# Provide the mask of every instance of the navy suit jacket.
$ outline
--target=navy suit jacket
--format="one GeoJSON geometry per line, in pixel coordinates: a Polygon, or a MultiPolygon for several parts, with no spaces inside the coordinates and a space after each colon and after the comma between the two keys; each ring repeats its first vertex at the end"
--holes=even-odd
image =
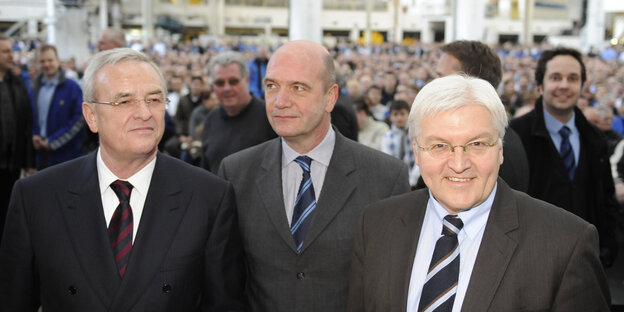
{"type": "Polygon", "coordinates": [[[162,154],[158,156],[125,275],[122,279],[118,274],[109,240],[102,206],[96,166],[96,152],[78,159],[55,166],[19,181],[15,184],[0,252],[0,311],[35,311],[40,304],[47,311],[218,311],[243,310],[244,259],[238,230],[235,204],[231,184],[209,173],[162,154]]]}

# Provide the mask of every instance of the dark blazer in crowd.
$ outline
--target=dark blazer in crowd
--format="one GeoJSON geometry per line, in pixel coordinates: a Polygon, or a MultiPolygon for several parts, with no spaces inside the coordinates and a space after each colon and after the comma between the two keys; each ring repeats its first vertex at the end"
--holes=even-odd
{"type": "Polygon", "coordinates": [[[38,303],[43,303],[47,311],[138,311],[243,311],[244,260],[237,223],[235,203],[231,185],[212,174],[162,154],[158,155],[125,275],[121,278],[118,272],[109,240],[101,199],[96,162],[96,152],[42,171],[16,183],[9,211],[7,226],[0,249],[0,311],[37,311],[38,303]]]}
{"type": "MultiPolygon", "coordinates": [[[[49,142],[51,150],[47,151],[40,150],[36,154],[36,164],[39,169],[44,168],[76,158],[83,155],[83,147],[85,132],[85,124],[82,112],[82,103],[83,99],[81,87],[74,81],[65,77],[64,70],[59,70],[59,81],[54,92],[48,113],[47,122],[46,137],[49,142]]],[[[40,135],[41,131],[39,123],[37,99],[40,91],[43,74],[39,74],[36,78],[32,80],[32,94],[31,94],[33,118],[33,131],[32,135],[40,135]]]]}
{"type": "Polygon", "coordinates": [[[311,311],[338,312],[346,309],[348,274],[356,223],[364,207],[368,204],[409,190],[407,166],[399,160],[350,140],[336,132],[335,145],[312,221],[307,230],[301,253],[297,252],[285,211],[281,172],[282,147],[281,139],[277,138],[227,157],[222,163],[219,174],[233,183],[236,196],[240,226],[248,267],[248,277],[246,292],[251,311],[311,311]]]}
{"type": "MultiPolygon", "coordinates": [[[[501,311],[609,311],[610,298],[608,284],[598,256],[598,236],[594,226],[564,210],[511,189],[500,177],[496,192],[462,306],[462,311],[470,312],[501,311]]],[[[373,204],[364,213],[357,230],[349,286],[349,311],[406,311],[412,269],[429,196],[427,190],[418,190],[373,204]]]]}
{"type": "Polygon", "coordinates": [[[615,190],[607,150],[607,143],[604,135],[599,129],[588,122],[581,111],[575,107],[575,124],[580,134],[580,156],[574,178],[571,182],[562,159],[549,134],[544,121],[543,105],[540,97],[535,104],[535,108],[532,112],[511,121],[511,126],[520,135],[529,159],[530,171],[529,195],[570,211],[596,226],[599,234],[601,251],[601,258],[607,267],[611,264],[617,253],[617,243],[615,237],[615,222],[612,216],[616,210],[617,204],[614,194],[615,190]]]}
{"type": "Polygon", "coordinates": [[[331,113],[331,122],[342,135],[354,141],[358,141],[358,134],[359,130],[358,126],[357,119],[350,97],[342,93],[340,93],[337,101],[331,113]]]}
{"type": "Polygon", "coordinates": [[[239,114],[235,116],[228,116],[223,108],[219,107],[210,111],[204,122],[204,126],[202,134],[202,152],[201,167],[216,173],[218,170],[222,160],[229,155],[244,149],[261,143],[276,137],[276,135],[271,126],[266,115],[265,102],[253,96],[251,102],[241,110],[239,114]]]}

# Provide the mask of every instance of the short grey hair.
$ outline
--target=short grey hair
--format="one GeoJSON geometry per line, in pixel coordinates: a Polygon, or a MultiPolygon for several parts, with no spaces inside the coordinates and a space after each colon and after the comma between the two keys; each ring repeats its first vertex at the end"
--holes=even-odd
{"type": "Polygon", "coordinates": [[[236,63],[239,66],[242,78],[243,80],[249,76],[249,71],[246,60],[243,54],[239,52],[232,51],[228,51],[219,54],[211,58],[209,63],[210,77],[214,79],[214,67],[217,65],[226,66],[232,63],[236,63]]]}
{"type": "Polygon", "coordinates": [[[166,81],[158,66],[142,53],[129,48],[117,48],[100,52],[94,55],[90,61],[85,71],[83,79],[83,95],[86,102],[96,101],[95,94],[95,84],[96,76],[100,69],[107,65],[114,65],[120,62],[127,61],[134,61],[147,63],[154,69],[160,79],[163,90],[166,96],[167,88],[166,81]]]}
{"type": "Polygon", "coordinates": [[[492,117],[493,125],[497,132],[501,143],[508,123],[508,118],[506,110],[493,86],[485,80],[464,75],[451,75],[436,79],[424,86],[420,91],[413,102],[408,121],[409,123],[409,131],[411,138],[415,141],[420,131],[420,127],[424,118],[437,113],[451,110],[470,105],[480,105],[486,108],[490,113],[492,117]]]}

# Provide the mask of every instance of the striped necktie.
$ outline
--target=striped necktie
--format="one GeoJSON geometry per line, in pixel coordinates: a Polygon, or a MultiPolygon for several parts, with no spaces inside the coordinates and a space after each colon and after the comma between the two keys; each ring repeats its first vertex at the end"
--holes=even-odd
{"type": "Polygon", "coordinates": [[[418,312],[433,312],[452,311],[456,293],[459,273],[459,261],[460,261],[457,235],[463,226],[463,222],[455,215],[448,215],[444,217],[443,223],[442,236],[437,240],[420,299],[418,312]]]}
{"type": "Polygon", "coordinates": [[[575,171],[575,164],[574,153],[572,147],[570,143],[569,138],[571,131],[567,126],[563,126],[559,131],[562,140],[561,141],[560,148],[559,152],[563,160],[564,165],[566,169],[571,180],[573,179],[575,171]]]}
{"type": "Polygon", "coordinates": [[[117,180],[111,184],[111,187],[119,199],[119,204],[115,210],[109,225],[108,232],[109,237],[120,276],[123,277],[127,266],[132,246],[133,228],[133,217],[130,205],[130,196],[133,186],[127,181],[117,180]]]}
{"type": "Polygon", "coordinates": [[[311,158],[307,156],[298,156],[295,160],[303,170],[303,176],[295,202],[294,210],[291,225],[291,232],[298,252],[300,252],[303,245],[305,234],[312,218],[312,214],[316,206],[315,194],[310,173],[311,158]]]}

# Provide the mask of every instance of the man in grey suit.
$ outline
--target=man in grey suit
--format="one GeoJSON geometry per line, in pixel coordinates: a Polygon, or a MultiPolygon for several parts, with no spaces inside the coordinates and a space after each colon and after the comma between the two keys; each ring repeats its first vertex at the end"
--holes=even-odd
{"type": "Polygon", "coordinates": [[[330,114],[338,96],[338,87],[334,80],[334,66],[332,58],[323,46],[309,41],[293,41],[279,48],[270,59],[265,76],[266,111],[271,126],[280,137],[232,155],[225,159],[220,168],[220,175],[232,182],[236,195],[240,227],[248,266],[247,299],[252,311],[344,311],[346,306],[348,274],[355,226],[363,208],[370,203],[409,190],[407,168],[401,161],[347,139],[330,126],[330,114]]]}
{"type": "Polygon", "coordinates": [[[458,75],[451,75],[433,81],[421,89],[412,106],[409,121],[416,160],[428,190],[421,190],[383,200],[366,209],[357,229],[349,283],[348,311],[608,311],[610,297],[605,275],[599,259],[597,231],[595,227],[569,212],[511,189],[497,174],[503,160],[502,141],[508,120],[505,110],[494,88],[484,80],[458,75]]]}

